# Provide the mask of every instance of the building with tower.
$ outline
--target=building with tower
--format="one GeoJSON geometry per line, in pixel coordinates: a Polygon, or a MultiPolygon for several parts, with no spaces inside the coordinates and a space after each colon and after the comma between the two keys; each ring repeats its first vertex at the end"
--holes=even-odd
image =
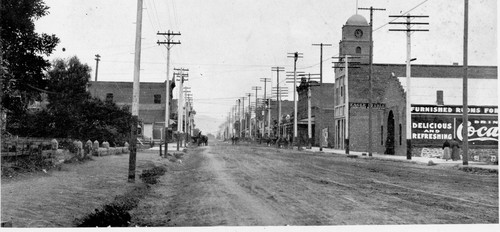
{"type": "MultiPolygon", "coordinates": [[[[330,130],[330,135],[333,139],[332,147],[339,149],[346,149],[363,152],[368,151],[369,131],[369,102],[371,98],[372,152],[397,155],[406,155],[406,107],[411,107],[411,140],[413,156],[437,156],[444,141],[457,138],[461,141],[462,119],[462,89],[463,67],[457,64],[447,65],[411,65],[412,78],[411,87],[411,106],[406,106],[406,64],[387,64],[373,63],[373,69],[371,94],[370,98],[369,63],[369,54],[370,44],[369,35],[370,25],[364,17],[356,14],[350,17],[342,28],[342,39],[339,43],[339,62],[335,67],[335,77],[333,102],[334,106],[333,126],[335,130],[330,130]]],[[[496,159],[498,155],[498,78],[496,66],[469,66],[468,72],[469,84],[468,90],[469,98],[469,136],[471,160],[478,159],[496,159]]]]}

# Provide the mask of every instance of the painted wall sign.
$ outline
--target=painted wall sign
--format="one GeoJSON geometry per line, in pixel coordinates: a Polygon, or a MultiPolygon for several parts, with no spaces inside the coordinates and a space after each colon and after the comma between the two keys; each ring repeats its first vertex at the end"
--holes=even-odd
{"type": "MultiPolygon", "coordinates": [[[[369,106],[369,104],[367,103],[360,103],[350,102],[349,104],[350,108],[368,108],[369,106]]],[[[372,103],[372,108],[377,109],[385,109],[386,107],[385,103],[372,103]]]]}
{"type": "MultiPolygon", "coordinates": [[[[463,141],[462,132],[464,126],[462,122],[462,113],[463,107],[451,106],[442,106],[412,105],[412,139],[417,143],[426,143],[434,141],[437,143],[443,140],[450,140],[456,137],[460,140],[463,141]]],[[[469,106],[468,140],[471,144],[478,145],[498,145],[498,114],[494,113],[499,111],[496,106],[469,106]]]]}
{"type": "MultiPolygon", "coordinates": [[[[411,110],[411,114],[463,114],[463,106],[454,105],[446,106],[424,105],[412,105],[411,110]]],[[[471,114],[498,115],[498,106],[468,106],[468,113],[471,114]]]]}

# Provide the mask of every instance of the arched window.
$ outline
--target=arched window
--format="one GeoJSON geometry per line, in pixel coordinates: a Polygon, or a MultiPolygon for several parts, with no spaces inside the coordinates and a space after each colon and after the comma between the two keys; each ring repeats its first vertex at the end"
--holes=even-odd
{"type": "Polygon", "coordinates": [[[361,54],[361,47],[357,46],[359,47],[356,47],[356,54],[361,54]]]}

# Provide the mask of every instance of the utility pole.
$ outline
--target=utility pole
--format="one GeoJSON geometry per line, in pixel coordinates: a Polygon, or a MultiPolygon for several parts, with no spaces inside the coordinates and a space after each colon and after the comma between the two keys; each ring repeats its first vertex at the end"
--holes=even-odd
{"type": "MultiPolygon", "coordinates": [[[[260,81],[263,82],[264,82],[264,106],[265,104],[266,108],[268,108],[271,106],[269,105],[268,104],[268,100],[266,96],[267,88],[267,82],[269,82],[272,80],[269,78],[260,78],[260,81]]],[[[266,118],[265,117],[263,118],[264,124],[264,128],[266,128],[266,118]]],[[[267,131],[268,132],[267,135],[270,136],[269,132],[269,128],[267,131]]],[[[270,125],[269,123],[267,126],[269,127],[270,125]]],[[[269,111],[269,109],[267,110],[269,111]]]]}
{"type": "Polygon", "coordinates": [[[133,89],[132,106],[132,118],[130,146],[129,167],[128,178],[128,182],[135,182],[136,159],[137,145],[137,129],[139,110],[140,76],[140,69],[141,47],[142,21],[143,0],[137,0],[137,9],[136,32],[135,44],[134,71],[133,89]]]}
{"type": "Polygon", "coordinates": [[[238,118],[238,124],[239,122],[238,129],[238,136],[241,137],[241,127],[242,129],[241,120],[241,113],[240,102],[241,100],[239,99],[237,100],[238,104],[238,114],[237,112],[238,118]]]}
{"type": "MultiPolygon", "coordinates": [[[[315,76],[319,74],[312,74],[308,73],[310,74],[302,74],[299,76],[305,77],[305,76],[309,77],[307,79],[306,86],[307,84],[307,103],[308,101],[307,108],[308,116],[307,120],[308,124],[308,135],[307,148],[310,149],[311,149],[312,145],[312,116],[311,93],[311,86],[318,86],[318,84],[313,85],[311,81],[311,79],[315,79],[318,77],[312,78],[311,77],[311,76],[315,76]]],[[[318,131],[321,128],[317,128],[318,131]]],[[[322,147],[319,148],[322,149],[322,147]]]]}
{"type": "Polygon", "coordinates": [[[332,44],[325,44],[322,43],[318,44],[311,44],[314,46],[320,46],[320,84],[324,83],[323,82],[323,75],[322,77],[323,69],[322,65],[323,63],[323,46],[332,46],[332,44]]]}
{"type": "Polygon", "coordinates": [[[184,141],[184,147],[187,147],[188,131],[189,133],[188,126],[188,111],[190,88],[192,87],[184,87],[183,91],[185,96],[184,100],[185,99],[186,99],[183,104],[184,106],[184,120],[183,118],[184,124],[184,137],[183,135],[184,141]]]}
{"type": "Polygon", "coordinates": [[[96,67],[95,78],[96,83],[98,79],[98,77],[97,79],[98,75],[98,66],[100,59],[101,56],[98,54],[95,55],[96,59],[95,57],[96,63],[96,67]]]}
{"type": "MultiPolygon", "coordinates": [[[[258,93],[258,90],[261,90],[261,87],[259,86],[254,86],[253,85],[252,90],[255,90],[255,111],[254,109],[255,115],[255,123],[257,126],[257,107],[258,101],[257,97],[258,93]]],[[[256,136],[254,137],[257,137],[257,131],[255,128],[255,134],[256,136]]]]}
{"type": "Polygon", "coordinates": [[[412,26],[419,25],[429,25],[429,23],[421,22],[411,22],[412,18],[427,18],[430,16],[417,16],[408,14],[406,15],[390,15],[389,17],[401,18],[406,17],[406,22],[389,22],[389,24],[400,24],[406,25],[406,29],[389,29],[389,31],[402,31],[406,32],[407,42],[407,48],[406,71],[406,84],[407,88],[406,95],[406,131],[407,153],[407,159],[411,161],[412,154],[411,135],[412,137],[411,116],[411,60],[412,62],[411,53],[411,36],[412,32],[419,31],[430,31],[427,29],[412,29],[412,26]]]}
{"type": "MultiPolygon", "coordinates": [[[[331,57],[335,59],[335,58],[339,59],[339,62],[333,62],[338,65],[342,65],[343,63],[345,69],[343,82],[345,91],[344,110],[345,125],[344,136],[344,140],[345,152],[348,156],[350,151],[349,148],[350,144],[349,139],[349,109],[350,105],[349,100],[349,68],[359,68],[358,66],[352,66],[350,67],[349,64],[359,64],[359,62],[357,62],[349,61],[350,58],[358,59],[362,57],[358,56],[353,56],[345,54],[344,57],[331,57]],[[344,59],[343,61],[340,59],[344,59]]],[[[342,66],[334,66],[334,68],[342,68],[342,66]]]]}
{"type": "Polygon", "coordinates": [[[369,51],[369,101],[368,106],[369,104],[369,136],[368,155],[372,157],[372,136],[373,132],[372,123],[372,104],[373,90],[372,86],[373,64],[373,11],[377,10],[378,11],[385,11],[385,9],[379,8],[375,8],[371,7],[369,8],[359,8],[357,9],[364,10],[369,10],[370,12],[370,27],[369,40],[370,42],[369,51]]]}
{"type": "Polygon", "coordinates": [[[230,136],[232,132],[231,125],[232,107],[228,113],[228,127],[227,132],[228,130],[227,137],[226,139],[228,139],[232,136],[230,136]]]}
{"type": "MultiPolygon", "coordinates": [[[[0,22],[0,143],[0,144],[4,144],[2,142],[2,137],[1,135],[3,134],[2,130],[3,130],[5,124],[3,114],[4,116],[3,106],[2,102],[4,90],[3,92],[4,71],[3,62],[3,52],[4,52],[3,48],[2,37],[1,38],[2,32],[2,26],[0,22]]],[[[2,7],[2,0],[0,0],[0,10],[2,7]]]]}
{"type": "Polygon", "coordinates": [[[184,105],[183,100],[183,92],[184,86],[183,88],[184,81],[187,81],[188,74],[186,73],[187,74],[183,73],[189,71],[189,69],[182,68],[178,68],[178,69],[174,68],[175,71],[178,71],[177,75],[179,78],[179,95],[177,107],[178,112],[177,129],[178,133],[177,146],[177,151],[179,151],[179,148],[183,134],[183,127],[182,129],[183,123],[183,109],[184,105]]]}
{"type": "Polygon", "coordinates": [[[281,94],[279,84],[280,84],[279,77],[279,73],[285,71],[284,68],[285,67],[280,67],[276,66],[278,67],[272,67],[272,69],[271,70],[276,72],[277,74],[277,94],[278,112],[278,138],[281,138],[281,132],[280,134],[281,128],[281,101],[280,96],[281,94]]]}
{"type": "Polygon", "coordinates": [[[249,138],[252,139],[252,134],[251,117],[251,98],[250,98],[252,94],[250,93],[246,93],[246,94],[248,97],[248,115],[249,113],[248,120],[244,123],[248,124],[249,134],[249,138]]]}
{"type": "Polygon", "coordinates": [[[242,100],[241,109],[242,109],[241,122],[242,128],[243,130],[241,131],[242,133],[241,137],[245,137],[245,133],[247,128],[245,120],[246,116],[245,118],[245,97],[242,97],[241,100],[242,100]]]}
{"type": "Polygon", "coordinates": [[[468,165],[468,130],[469,126],[468,122],[468,14],[469,16],[468,7],[468,0],[464,0],[464,31],[463,54],[463,66],[464,70],[463,85],[463,116],[462,123],[463,127],[462,131],[463,143],[463,165],[468,165]]]}
{"type": "Polygon", "coordinates": [[[297,146],[299,150],[301,149],[297,139],[298,132],[297,129],[297,102],[296,97],[297,93],[296,81],[297,73],[296,69],[296,65],[298,58],[303,58],[303,53],[300,53],[297,52],[293,53],[288,53],[288,58],[293,58],[294,60],[293,82],[293,92],[294,112],[294,123],[293,130],[294,128],[293,137],[293,141],[292,145],[294,142],[297,146]]]}
{"type": "Polygon", "coordinates": [[[307,100],[308,104],[307,108],[308,116],[308,140],[307,145],[309,149],[313,146],[311,144],[312,136],[312,126],[311,119],[312,115],[311,108],[311,90],[310,85],[311,87],[310,78],[310,74],[309,77],[307,84],[307,100]]]}
{"type": "MultiPolygon", "coordinates": [[[[170,92],[169,74],[170,66],[170,49],[176,44],[180,44],[180,41],[172,41],[174,35],[181,35],[180,32],[174,33],[169,31],[166,33],[162,33],[158,32],[157,35],[161,35],[166,36],[166,41],[161,42],[157,41],[158,46],[164,44],[167,49],[167,54],[166,81],[165,114],[164,137],[165,157],[167,156],[168,152],[168,128],[170,127],[169,123],[170,119],[170,92]]],[[[160,151],[160,156],[162,155],[161,152],[161,148],[160,151]]]]}

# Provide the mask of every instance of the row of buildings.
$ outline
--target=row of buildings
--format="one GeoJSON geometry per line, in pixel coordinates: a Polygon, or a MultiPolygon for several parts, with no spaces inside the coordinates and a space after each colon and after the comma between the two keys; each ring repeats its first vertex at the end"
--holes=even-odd
{"type": "MultiPolygon", "coordinates": [[[[463,139],[461,133],[464,127],[462,120],[463,105],[462,96],[463,67],[457,64],[447,65],[411,65],[411,106],[406,106],[406,64],[372,64],[372,98],[369,100],[369,33],[370,27],[366,19],[360,15],[352,15],[342,28],[342,39],[339,43],[339,57],[357,57],[358,64],[348,64],[347,74],[345,65],[340,64],[344,59],[335,67],[335,83],[319,83],[303,78],[297,88],[298,96],[298,138],[308,138],[308,88],[310,88],[311,106],[312,144],[316,146],[321,145],[339,149],[347,149],[357,151],[367,151],[369,138],[369,105],[371,101],[372,115],[371,119],[372,129],[372,152],[406,156],[407,143],[406,128],[406,117],[411,117],[411,128],[412,154],[418,156],[437,154],[445,140],[463,139]],[[406,115],[406,107],[411,107],[411,115],[406,115]]],[[[469,139],[470,154],[476,159],[487,159],[495,160],[498,156],[498,71],[496,66],[468,66],[469,139]]],[[[293,132],[293,119],[284,123],[281,134],[286,136],[293,132]]],[[[253,124],[256,130],[267,131],[267,123],[258,121],[253,124]]],[[[293,101],[290,108],[282,110],[282,119],[287,115],[293,116],[293,101]]],[[[276,105],[272,104],[271,122],[278,120],[276,105]]]]}

